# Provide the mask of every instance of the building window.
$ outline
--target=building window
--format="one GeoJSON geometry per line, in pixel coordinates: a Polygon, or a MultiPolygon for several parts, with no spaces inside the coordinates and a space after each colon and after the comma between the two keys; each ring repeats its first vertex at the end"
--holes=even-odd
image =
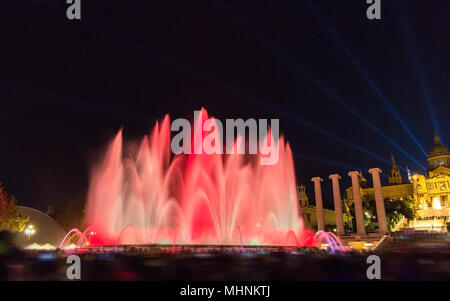
{"type": "Polygon", "coordinates": [[[308,225],[309,224],[311,223],[311,214],[304,214],[305,219],[308,225]]]}

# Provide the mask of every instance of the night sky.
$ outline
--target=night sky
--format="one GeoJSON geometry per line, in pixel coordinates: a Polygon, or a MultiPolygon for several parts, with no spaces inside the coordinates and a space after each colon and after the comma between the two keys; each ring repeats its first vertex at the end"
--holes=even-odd
{"type": "Polygon", "coordinates": [[[348,170],[361,169],[371,184],[367,168],[380,167],[387,174],[391,152],[401,167],[409,166],[410,172],[423,172],[426,167],[426,154],[432,146],[434,131],[440,133],[442,142],[450,147],[449,121],[450,105],[450,4],[448,0],[382,0],[382,20],[372,21],[366,19],[366,0],[266,1],[189,1],[82,0],[82,21],[69,21],[66,17],[67,6],[63,0],[1,0],[0,8],[0,181],[22,204],[44,209],[48,203],[54,203],[59,210],[70,200],[86,193],[91,166],[100,158],[108,143],[122,126],[125,139],[132,141],[148,133],[156,121],[169,112],[172,119],[183,117],[192,120],[194,111],[204,106],[210,114],[222,120],[229,118],[280,118],[280,129],[292,146],[298,183],[306,183],[311,200],[313,193],[310,177],[317,176],[324,178],[325,205],[331,207],[331,185],[328,175],[337,172],[343,176],[342,191],[349,185],[348,170]]]}

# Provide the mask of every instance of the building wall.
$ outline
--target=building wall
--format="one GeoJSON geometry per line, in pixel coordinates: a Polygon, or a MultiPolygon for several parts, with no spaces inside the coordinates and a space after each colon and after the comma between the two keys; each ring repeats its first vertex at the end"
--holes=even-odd
{"type": "MultiPolygon", "coordinates": [[[[401,199],[413,196],[413,184],[409,183],[404,184],[392,185],[382,186],[382,194],[384,199],[401,199]]],[[[374,190],[371,186],[371,188],[360,188],[361,199],[365,198],[374,199],[374,190]]],[[[352,187],[346,188],[346,196],[351,205],[353,202],[353,192],[352,187]]]]}
{"type": "MultiPolygon", "coordinates": [[[[297,187],[298,201],[299,211],[300,211],[306,228],[313,229],[317,228],[317,214],[316,207],[310,204],[306,192],[306,188],[304,185],[300,185],[297,187]]],[[[324,208],[323,210],[324,214],[324,222],[326,226],[335,226],[336,224],[335,212],[336,211],[324,208]]],[[[345,221],[345,216],[344,219],[345,221]]]]}
{"type": "Polygon", "coordinates": [[[418,217],[429,217],[431,213],[434,214],[440,214],[437,216],[449,216],[450,208],[450,169],[442,166],[434,170],[429,172],[428,177],[418,174],[413,175],[414,194],[414,198],[416,205],[419,209],[418,213],[418,217]]]}
{"type": "MultiPolygon", "coordinates": [[[[302,216],[304,221],[305,227],[309,228],[313,228],[312,229],[317,227],[317,216],[316,207],[311,205],[306,205],[308,206],[302,206],[301,211],[302,209],[302,216]]],[[[324,221],[325,225],[336,225],[336,221],[335,212],[334,210],[326,209],[324,207],[324,221]]]]}

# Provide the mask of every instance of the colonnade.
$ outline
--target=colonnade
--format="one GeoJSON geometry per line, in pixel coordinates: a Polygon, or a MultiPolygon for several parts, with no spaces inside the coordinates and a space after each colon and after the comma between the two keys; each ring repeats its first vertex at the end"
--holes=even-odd
{"type": "MultiPolygon", "coordinates": [[[[380,177],[381,169],[377,168],[372,168],[368,171],[372,176],[375,199],[377,216],[379,225],[379,230],[380,234],[384,234],[388,232],[381,184],[380,177]]],[[[356,234],[362,236],[366,236],[366,233],[364,223],[364,213],[362,207],[362,201],[360,192],[359,177],[359,171],[350,171],[347,176],[351,177],[352,185],[353,199],[355,208],[356,228],[356,234]]],[[[336,229],[338,235],[345,235],[343,216],[341,195],[339,183],[341,176],[338,174],[333,174],[328,177],[332,182],[333,195],[336,220],[336,229]]],[[[314,177],[310,180],[314,183],[316,205],[316,209],[318,230],[325,230],[324,216],[323,211],[323,203],[321,186],[322,178],[318,177],[314,177]]]]}

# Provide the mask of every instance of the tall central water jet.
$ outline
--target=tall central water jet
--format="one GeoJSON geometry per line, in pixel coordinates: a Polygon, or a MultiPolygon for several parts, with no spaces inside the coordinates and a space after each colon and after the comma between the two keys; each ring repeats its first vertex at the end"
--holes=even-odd
{"type": "Polygon", "coordinates": [[[305,240],[302,221],[298,214],[295,176],[291,149],[282,136],[277,142],[279,153],[279,162],[273,165],[260,165],[261,154],[253,155],[219,155],[197,154],[172,156],[170,145],[170,121],[167,114],[161,123],[157,122],[150,137],[143,137],[136,156],[126,156],[123,152],[122,131],[119,131],[109,147],[103,160],[93,171],[88,195],[87,222],[96,234],[90,238],[90,244],[102,245],[107,244],[198,244],[237,245],[241,244],[282,245],[299,245],[305,240]]]}

